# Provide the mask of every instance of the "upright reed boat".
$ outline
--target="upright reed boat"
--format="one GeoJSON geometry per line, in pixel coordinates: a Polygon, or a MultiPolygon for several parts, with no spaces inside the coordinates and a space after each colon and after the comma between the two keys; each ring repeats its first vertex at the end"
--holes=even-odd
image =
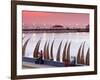
{"type": "Polygon", "coordinates": [[[90,57],[88,56],[90,56],[89,52],[89,48],[88,48],[86,56],[86,57],[85,61],[86,60],[85,64],[88,65],[90,64],[90,57]]]}
{"type": "Polygon", "coordinates": [[[38,58],[39,48],[41,42],[41,38],[37,43],[34,50],[33,54],[33,58],[38,58]]]}
{"type": "Polygon", "coordinates": [[[57,61],[61,62],[60,61],[60,54],[62,42],[61,40],[59,47],[58,48],[56,60],[57,61]]]}
{"type": "Polygon", "coordinates": [[[28,41],[27,39],[22,48],[22,56],[24,57],[25,56],[25,52],[28,42],[30,39],[29,37],[28,41]]]}
{"type": "Polygon", "coordinates": [[[80,64],[85,64],[84,55],[84,49],[85,43],[84,41],[83,46],[81,55],[81,59],[80,64]]]}
{"type": "Polygon", "coordinates": [[[70,62],[70,49],[71,43],[70,41],[68,46],[67,53],[67,60],[69,64],[70,62]]]}
{"type": "Polygon", "coordinates": [[[66,42],[64,48],[62,56],[62,60],[63,62],[67,59],[67,55],[66,51],[68,42],[66,42]]]}
{"type": "Polygon", "coordinates": [[[82,42],[78,50],[77,59],[77,64],[80,64],[81,62],[81,54],[82,42]]]}
{"type": "Polygon", "coordinates": [[[53,61],[54,60],[53,51],[54,39],[51,45],[51,49],[50,52],[51,60],[53,61]]]}

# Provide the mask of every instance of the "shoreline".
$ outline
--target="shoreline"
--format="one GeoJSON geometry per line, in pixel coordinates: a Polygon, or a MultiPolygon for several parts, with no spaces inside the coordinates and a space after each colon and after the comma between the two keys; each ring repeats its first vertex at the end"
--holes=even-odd
{"type": "Polygon", "coordinates": [[[24,33],[29,33],[27,32],[34,33],[32,32],[39,33],[45,32],[48,33],[54,33],[52,32],[57,33],[67,33],[74,32],[72,33],[77,32],[89,32],[89,29],[22,29],[23,34],[24,33]]]}

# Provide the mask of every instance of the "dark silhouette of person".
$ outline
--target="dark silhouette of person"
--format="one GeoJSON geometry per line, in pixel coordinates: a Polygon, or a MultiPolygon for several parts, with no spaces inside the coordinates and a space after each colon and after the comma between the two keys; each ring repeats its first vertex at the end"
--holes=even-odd
{"type": "Polygon", "coordinates": [[[43,64],[44,63],[43,58],[43,54],[42,50],[41,50],[38,55],[38,64],[43,64]]]}
{"type": "Polygon", "coordinates": [[[76,57],[73,57],[72,65],[75,66],[76,64],[76,57]]]}

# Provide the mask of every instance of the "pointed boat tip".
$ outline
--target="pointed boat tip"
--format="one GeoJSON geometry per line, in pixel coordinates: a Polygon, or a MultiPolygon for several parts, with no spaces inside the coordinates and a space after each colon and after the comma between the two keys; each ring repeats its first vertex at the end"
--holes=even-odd
{"type": "Polygon", "coordinates": [[[86,42],[87,41],[83,41],[83,43],[82,41],[80,46],[84,45],[82,46],[84,46],[86,42]]]}
{"type": "Polygon", "coordinates": [[[68,42],[71,43],[73,41],[71,40],[68,42]]]}
{"type": "Polygon", "coordinates": [[[22,56],[25,56],[25,53],[26,47],[30,39],[29,37],[25,42],[22,48],[22,56]]]}
{"type": "Polygon", "coordinates": [[[25,38],[25,37],[26,36],[22,37],[22,40],[26,39],[25,38]]]}
{"type": "Polygon", "coordinates": [[[56,39],[53,39],[53,43],[55,40],[56,39]]]}
{"type": "Polygon", "coordinates": [[[55,40],[55,39],[56,38],[52,39],[55,40]]]}
{"type": "Polygon", "coordinates": [[[69,46],[72,42],[73,41],[69,41],[69,46]]]}
{"type": "Polygon", "coordinates": [[[52,44],[56,41],[54,40],[50,43],[52,44]]]}
{"type": "Polygon", "coordinates": [[[43,39],[42,38],[41,36],[39,40],[43,39]]]}
{"type": "Polygon", "coordinates": [[[32,38],[28,38],[26,41],[26,42],[30,40],[32,38]]]}
{"type": "Polygon", "coordinates": [[[83,47],[81,46],[85,43],[83,42],[81,42],[80,47],[83,47]]]}
{"type": "Polygon", "coordinates": [[[60,44],[62,44],[63,40],[61,40],[60,44]]]}
{"type": "Polygon", "coordinates": [[[68,39],[65,43],[66,46],[68,43],[68,39]]]}
{"type": "Polygon", "coordinates": [[[85,42],[87,41],[83,41],[83,44],[87,43],[85,42]]]}
{"type": "Polygon", "coordinates": [[[89,48],[86,50],[89,51],[91,49],[89,48]]]}
{"type": "Polygon", "coordinates": [[[86,42],[86,41],[84,41],[83,44],[84,47],[86,42]]]}

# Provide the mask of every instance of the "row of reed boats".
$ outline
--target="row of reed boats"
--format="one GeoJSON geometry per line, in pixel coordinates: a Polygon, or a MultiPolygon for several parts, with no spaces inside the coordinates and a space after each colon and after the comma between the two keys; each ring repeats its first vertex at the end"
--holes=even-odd
{"type": "MultiPolygon", "coordinates": [[[[86,57],[85,54],[84,48],[85,46],[85,42],[82,42],[78,50],[78,53],[76,53],[77,55],[75,59],[76,63],[75,64],[89,65],[90,63],[89,59],[90,61],[89,57],[90,58],[89,56],[90,54],[89,51],[89,47],[86,53],[86,57]]],[[[43,53],[43,59],[45,60],[52,61],[50,60],[54,61],[53,50],[55,40],[53,40],[50,47],[50,44],[47,40],[45,43],[43,53]],[[50,52],[49,50],[50,48],[50,52]]],[[[62,57],[62,61],[64,62],[65,60],[69,61],[70,64],[71,62],[71,57],[70,53],[71,47],[70,49],[71,44],[71,40],[70,42],[68,41],[67,40],[64,46],[62,57]]],[[[33,58],[36,58],[34,59],[38,58],[39,51],[39,47],[41,43],[41,39],[40,38],[36,44],[35,48],[32,54],[33,54],[33,58]]],[[[61,55],[60,51],[61,53],[61,46],[63,41],[61,41],[59,45],[57,50],[56,61],[59,62],[61,61],[60,55],[61,55]]],[[[30,38],[26,40],[22,48],[22,55],[24,58],[25,54],[25,51],[28,43],[30,39],[30,38]]]]}

